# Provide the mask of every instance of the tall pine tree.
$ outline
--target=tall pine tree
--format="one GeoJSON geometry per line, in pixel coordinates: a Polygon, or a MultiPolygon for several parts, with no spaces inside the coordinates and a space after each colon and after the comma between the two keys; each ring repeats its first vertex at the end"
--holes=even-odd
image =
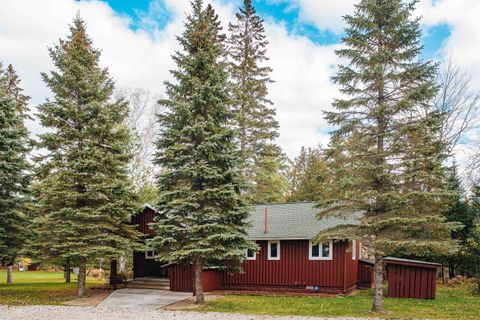
{"type": "Polygon", "coordinates": [[[37,158],[38,166],[39,191],[37,200],[39,213],[36,244],[44,257],[51,259],[74,259],[80,262],[80,273],[78,277],[77,293],[79,297],[84,296],[87,260],[97,257],[107,257],[112,258],[130,251],[135,246],[138,235],[133,226],[129,225],[131,215],[135,214],[137,207],[131,182],[128,177],[127,169],[130,158],[131,137],[124,120],[128,113],[128,105],[122,101],[112,101],[114,84],[107,71],[99,66],[100,51],[92,47],[92,40],[87,36],[85,22],[77,15],[70,27],[70,33],[67,38],[49,50],[55,69],[48,74],[42,74],[43,79],[54,95],[52,99],[39,106],[39,118],[43,126],[49,129],[48,133],[40,135],[39,148],[46,150],[37,158]]]}
{"type": "Polygon", "coordinates": [[[236,113],[235,123],[242,159],[242,169],[248,185],[247,192],[251,197],[250,201],[257,203],[274,202],[282,201],[286,192],[286,178],[283,173],[285,159],[279,146],[274,143],[278,135],[279,124],[275,119],[275,110],[272,106],[273,104],[268,98],[268,84],[273,82],[270,77],[272,69],[264,64],[268,59],[266,52],[267,42],[262,19],[258,16],[251,0],[245,0],[236,17],[236,23],[229,25],[230,36],[228,40],[229,65],[233,89],[234,106],[236,113]]]}
{"type": "Polygon", "coordinates": [[[474,263],[469,264],[469,272],[475,276],[477,280],[477,293],[480,294],[480,186],[476,185],[472,189],[473,194],[469,202],[471,214],[474,218],[473,223],[467,235],[465,243],[464,250],[468,251],[469,257],[469,261],[474,263]]]}
{"type": "MultiPolygon", "coordinates": [[[[448,256],[449,275],[452,279],[456,273],[469,276],[474,276],[475,268],[474,267],[476,262],[474,256],[471,252],[468,242],[472,235],[478,215],[469,205],[469,204],[466,200],[465,193],[462,188],[460,179],[458,176],[456,165],[454,165],[450,171],[446,183],[446,189],[451,192],[451,197],[444,211],[447,221],[454,222],[461,224],[463,227],[457,230],[452,231],[452,238],[459,242],[459,252],[449,257],[448,256]]],[[[475,199],[475,192],[473,198],[475,199]]],[[[475,203],[475,200],[471,203],[475,203]]]]}
{"type": "Polygon", "coordinates": [[[27,117],[27,105],[29,97],[23,95],[19,83],[19,78],[10,64],[5,71],[0,62],[0,262],[7,265],[7,283],[12,283],[12,266],[26,239],[26,226],[27,222],[26,213],[26,202],[28,198],[29,171],[30,167],[27,160],[30,142],[24,121],[27,117]]]}
{"type": "Polygon", "coordinates": [[[287,202],[302,201],[317,201],[325,198],[327,187],[326,183],[328,178],[329,172],[325,158],[324,151],[320,148],[308,148],[302,147],[299,155],[293,162],[289,174],[289,192],[287,202]]]}
{"type": "Polygon", "coordinates": [[[417,1],[405,2],[401,0],[362,0],[356,5],[354,14],[344,17],[347,24],[343,41],[345,48],[337,51],[337,55],[349,63],[341,65],[333,81],[341,87],[341,92],[345,98],[335,100],[333,106],[335,110],[326,114],[329,123],[338,128],[332,135],[328,153],[333,178],[328,184],[331,188],[329,199],[319,202],[320,216],[341,215],[347,210],[361,210],[365,213],[358,226],[349,226],[318,237],[354,237],[369,245],[375,260],[375,292],[372,310],[376,312],[382,310],[383,257],[397,250],[410,254],[424,255],[432,252],[449,253],[457,247],[450,239],[451,225],[445,222],[442,212],[445,193],[443,189],[443,167],[445,144],[439,137],[441,115],[427,105],[436,92],[435,77],[436,65],[417,59],[422,49],[420,43],[421,31],[419,18],[411,17],[417,1]]]}
{"type": "Polygon", "coordinates": [[[203,9],[203,0],[194,0],[192,4],[192,11],[187,18],[184,31],[178,39],[182,49],[173,56],[177,69],[172,72],[176,82],[166,82],[168,99],[160,101],[167,111],[159,116],[161,131],[158,139],[155,163],[161,166],[163,170],[158,177],[159,201],[157,206],[159,214],[152,226],[157,235],[150,244],[159,252],[159,259],[171,263],[192,263],[195,271],[195,291],[197,303],[203,303],[202,271],[205,266],[214,265],[222,266],[227,261],[241,261],[245,259],[247,249],[255,249],[255,245],[246,240],[246,221],[249,213],[241,194],[242,186],[241,174],[238,168],[238,154],[231,125],[234,115],[231,109],[231,99],[229,95],[227,66],[225,62],[224,39],[217,16],[210,5],[203,9]]]}

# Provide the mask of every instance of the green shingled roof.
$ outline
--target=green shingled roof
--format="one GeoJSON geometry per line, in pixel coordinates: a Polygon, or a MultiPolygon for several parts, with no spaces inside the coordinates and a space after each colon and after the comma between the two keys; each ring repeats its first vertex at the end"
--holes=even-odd
{"type": "MultiPolygon", "coordinates": [[[[356,225],[363,214],[360,212],[355,212],[351,214],[347,214],[348,218],[344,219],[331,217],[329,218],[317,219],[318,208],[315,208],[315,202],[303,202],[299,203],[269,204],[256,205],[252,207],[251,214],[249,221],[251,225],[248,230],[248,238],[252,240],[297,240],[312,239],[320,232],[342,225],[356,225]],[[267,209],[267,231],[265,234],[265,209],[267,209]]],[[[156,210],[152,205],[146,204],[143,206],[156,210]]]]}
{"type": "Polygon", "coordinates": [[[319,220],[316,216],[319,211],[314,202],[303,202],[301,203],[269,204],[261,205],[257,205],[252,208],[252,213],[250,221],[251,225],[248,231],[248,238],[252,240],[277,240],[312,239],[320,232],[342,225],[354,225],[359,223],[358,219],[362,216],[361,212],[352,213],[347,219],[333,218],[334,217],[324,218],[319,220]],[[265,234],[265,209],[267,209],[267,231],[265,234]]]}

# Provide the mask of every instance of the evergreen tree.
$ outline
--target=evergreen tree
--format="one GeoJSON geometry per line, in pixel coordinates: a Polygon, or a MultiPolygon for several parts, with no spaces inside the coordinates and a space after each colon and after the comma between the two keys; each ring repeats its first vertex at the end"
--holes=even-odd
{"type": "Polygon", "coordinates": [[[54,98],[39,106],[39,118],[43,126],[49,129],[48,133],[40,135],[39,148],[46,150],[37,158],[38,168],[39,191],[37,200],[38,210],[37,232],[35,243],[40,254],[49,259],[79,260],[80,272],[78,278],[77,293],[80,297],[84,295],[85,287],[87,259],[102,257],[114,258],[133,249],[139,236],[133,226],[129,225],[131,215],[136,213],[137,206],[131,182],[128,177],[128,165],[130,158],[131,137],[124,120],[128,113],[128,105],[122,101],[112,101],[114,83],[107,70],[99,66],[100,51],[92,47],[92,40],[87,36],[85,22],[77,15],[70,27],[70,33],[66,40],[60,40],[58,44],[49,50],[55,69],[48,74],[42,74],[43,80],[51,90],[54,98]]]}
{"type": "Polygon", "coordinates": [[[225,60],[225,49],[217,16],[210,5],[204,10],[202,0],[194,0],[192,4],[192,11],[187,18],[184,31],[178,40],[183,50],[175,53],[173,58],[178,68],[172,72],[176,82],[166,82],[168,99],[159,102],[167,109],[159,118],[161,130],[157,143],[156,164],[161,166],[163,171],[158,175],[159,202],[157,206],[159,214],[153,226],[157,235],[150,244],[159,254],[159,259],[171,263],[193,263],[195,274],[195,291],[197,303],[203,303],[202,269],[206,266],[213,265],[222,266],[227,261],[241,261],[245,259],[247,249],[255,249],[255,245],[246,240],[246,220],[248,216],[248,209],[241,194],[242,186],[241,175],[238,168],[238,154],[231,125],[234,115],[231,109],[231,98],[228,91],[228,75],[225,60]]]}
{"type": "Polygon", "coordinates": [[[0,222],[0,262],[7,265],[7,283],[12,283],[12,266],[26,239],[26,201],[28,200],[29,166],[27,159],[30,141],[28,136],[28,132],[24,124],[24,120],[27,116],[26,111],[29,98],[21,94],[22,90],[19,86],[19,80],[11,64],[5,71],[0,62],[0,222]]]}
{"type": "Polygon", "coordinates": [[[465,240],[465,243],[462,249],[467,252],[468,256],[468,262],[467,267],[469,272],[468,276],[475,276],[477,279],[477,293],[480,294],[480,186],[473,186],[473,194],[470,199],[469,204],[469,208],[471,212],[470,217],[473,217],[473,222],[471,226],[467,223],[464,223],[469,230],[465,240]]]}
{"type": "Polygon", "coordinates": [[[327,237],[357,238],[369,246],[375,259],[374,274],[375,293],[372,310],[377,312],[382,310],[383,257],[399,250],[408,254],[426,255],[432,252],[447,254],[457,247],[450,239],[452,224],[446,223],[442,213],[446,192],[443,188],[443,162],[445,158],[445,144],[440,138],[441,115],[427,104],[436,93],[435,76],[437,65],[417,59],[423,47],[419,44],[421,35],[420,19],[412,17],[417,0],[406,3],[401,0],[362,0],[356,5],[354,14],[344,17],[347,24],[343,41],[345,48],[336,51],[339,57],[349,62],[345,65],[339,65],[339,71],[332,81],[341,86],[341,92],[346,98],[334,100],[334,111],[325,114],[330,124],[338,128],[332,135],[328,151],[329,165],[333,175],[328,184],[330,188],[328,199],[319,202],[320,216],[335,215],[340,216],[347,210],[360,210],[365,213],[358,226],[349,226],[319,235],[318,240],[327,237]]]}
{"type": "Polygon", "coordinates": [[[465,201],[465,193],[461,186],[461,183],[457,171],[456,166],[454,166],[450,171],[446,184],[447,190],[451,192],[451,198],[448,203],[444,212],[447,221],[456,222],[462,225],[463,227],[457,230],[452,231],[451,238],[459,241],[459,252],[456,254],[448,258],[450,278],[454,277],[456,272],[468,276],[474,276],[475,268],[474,269],[475,259],[470,249],[468,241],[472,236],[478,214],[475,209],[476,195],[473,196],[472,207],[470,207],[468,202],[465,201]]]}
{"type": "Polygon", "coordinates": [[[247,191],[253,202],[260,203],[281,201],[284,197],[286,186],[286,178],[282,171],[285,160],[280,148],[274,142],[278,135],[279,124],[275,119],[275,110],[272,106],[273,104],[268,98],[268,84],[273,82],[270,78],[271,68],[262,64],[267,61],[266,50],[268,43],[263,25],[263,21],[257,14],[251,0],[244,0],[244,4],[236,15],[236,23],[229,25],[230,36],[228,41],[230,62],[229,67],[233,88],[232,92],[235,104],[236,117],[235,121],[238,140],[242,157],[242,170],[245,176],[248,187],[247,191]]]}
{"type": "Polygon", "coordinates": [[[286,167],[282,162],[280,162],[278,157],[272,156],[263,156],[260,161],[257,162],[254,171],[254,180],[255,192],[249,195],[250,200],[254,203],[274,203],[285,202],[285,197],[288,187],[286,167]]]}
{"type": "Polygon", "coordinates": [[[288,199],[289,202],[300,201],[314,201],[324,199],[326,196],[326,182],[329,174],[324,157],[324,151],[320,148],[308,148],[302,147],[299,155],[293,162],[290,172],[290,187],[288,199]]]}

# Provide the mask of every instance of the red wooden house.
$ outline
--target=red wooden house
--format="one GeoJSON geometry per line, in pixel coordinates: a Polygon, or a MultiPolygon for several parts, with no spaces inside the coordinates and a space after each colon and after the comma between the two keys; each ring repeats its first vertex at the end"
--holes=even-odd
{"type": "MultiPolygon", "coordinates": [[[[320,244],[315,244],[311,241],[319,232],[344,224],[356,224],[361,213],[354,213],[346,220],[334,218],[317,219],[316,215],[318,211],[314,206],[314,202],[265,205],[257,205],[251,209],[251,226],[248,232],[248,238],[258,244],[261,249],[257,252],[247,252],[242,273],[232,274],[222,270],[209,270],[204,273],[204,283],[205,291],[221,289],[232,290],[262,290],[308,292],[345,293],[360,287],[371,286],[371,269],[369,265],[361,261],[361,244],[355,241],[343,240],[328,241],[320,244]]],[[[155,252],[135,252],[134,257],[134,274],[135,278],[154,277],[169,277],[171,291],[193,291],[193,275],[191,265],[174,265],[163,267],[161,263],[154,260],[155,252]]],[[[155,235],[148,227],[156,214],[154,208],[147,205],[142,213],[133,220],[140,230],[148,236],[155,235]]]]}

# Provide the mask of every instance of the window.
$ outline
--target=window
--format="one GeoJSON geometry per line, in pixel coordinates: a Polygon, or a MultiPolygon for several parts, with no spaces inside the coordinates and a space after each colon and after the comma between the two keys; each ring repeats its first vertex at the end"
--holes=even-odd
{"type": "Polygon", "coordinates": [[[356,260],[356,240],[352,240],[352,260],[356,260]]]}
{"type": "Polygon", "coordinates": [[[309,242],[309,259],[312,260],[332,260],[332,256],[333,244],[332,240],[317,244],[312,243],[312,241],[309,242]]]}
{"type": "Polygon", "coordinates": [[[359,259],[363,258],[362,257],[362,244],[363,243],[359,242],[358,258],[359,259]]]}
{"type": "Polygon", "coordinates": [[[246,258],[248,260],[256,260],[256,251],[254,250],[249,249],[248,251],[247,249],[246,258]]]}
{"type": "Polygon", "coordinates": [[[146,250],[145,255],[145,259],[155,259],[157,256],[158,255],[156,251],[154,250],[146,250]]]}
{"type": "Polygon", "coordinates": [[[269,241],[268,244],[268,260],[280,260],[280,241],[269,241]]]}

